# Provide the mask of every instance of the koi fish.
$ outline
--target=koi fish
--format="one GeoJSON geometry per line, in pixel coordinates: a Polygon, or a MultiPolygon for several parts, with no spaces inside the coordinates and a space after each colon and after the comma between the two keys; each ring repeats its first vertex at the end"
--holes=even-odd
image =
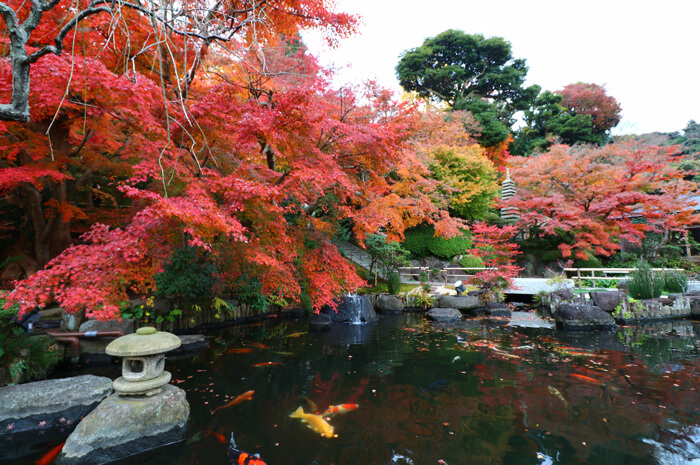
{"type": "Polygon", "coordinates": [[[62,450],[65,444],[65,441],[49,450],[45,455],[35,462],[38,465],[47,465],[52,464],[62,450]]]}
{"type": "Polygon", "coordinates": [[[555,388],[551,386],[548,386],[548,389],[550,393],[560,399],[564,404],[568,406],[568,403],[563,396],[560,391],[555,388]]]}
{"type": "Polygon", "coordinates": [[[247,343],[247,344],[260,349],[269,349],[269,347],[261,343],[253,342],[252,342],[247,343]]]}
{"type": "Polygon", "coordinates": [[[342,414],[356,409],[360,406],[357,404],[339,404],[341,405],[330,406],[325,410],[321,416],[325,418],[326,417],[332,417],[338,414],[342,414]]]}
{"type": "Polygon", "coordinates": [[[593,378],[587,376],[574,373],[571,376],[588,382],[600,385],[604,384],[602,382],[593,378]]]}
{"type": "Polygon", "coordinates": [[[252,455],[239,449],[235,441],[234,437],[232,432],[227,453],[228,457],[232,464],[239,465],[266,465],[266,462],[263,461],[257,453],[252,455]]]}
{"type": "Polygon", "coordinates": [[[315,432],[320,434],[322,436],[328,438],[334,437],[334,429],[322,416],[309,413],[304,413],[303,409],[301,406],[290,415],[291,418],[299,418],[302,422],[307,423],[307,426],[315,432]]]}
{"type": "Polygon", "coordinates": [[[224,436],[222,434],[207,430],[203,432],[208,436],[213,437],[217,440],[222,444],[226,444],[226,440],[224,436]]]}
{"type": "Polygon", "coordinates": [[[305,332],[298,332],[287,335],[285,337],[289,338],[290,337],[298,337],[305,334],[308,334],[308,331],[303,331],[305,332]]]}
{"type": "Polygon", "coordinates": [[[308,405],[311,413],[319,414],[321,413],[317,406],[315,402],[306,396],[301,396],[301,400],[305,401],[308,405]]]}
{"type": "Polygon", "coordinates": [[[265,362],[254,364],[253,367],[261,367],[278,365],[282,365],[282,363],[278,362],[274,362],[268,361],[270,362],[265,362]]]}
{"type": "Polygon", "coordinates": [[[238,396],[230,402],[222,406],[218,407],[211,411],[212,415],[219,410],[233,406],[247,400],[251,400],[253,395],[255,391],[254,390],[250,390],[238,396]]]}
{"type": "Polygon", "coordinates": [[[252,353],[253,351],[253,349],[249,348],[233,348],[227,351],[228,354],[239,354],[252,353]]]}

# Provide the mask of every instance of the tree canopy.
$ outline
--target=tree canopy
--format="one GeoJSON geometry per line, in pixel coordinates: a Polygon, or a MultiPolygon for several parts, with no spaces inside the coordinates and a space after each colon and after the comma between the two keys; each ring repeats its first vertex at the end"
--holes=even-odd
{"type": "Polygon", "coordinates": [[[696,184],[684,180],[684,172],[674,167],[680,156],[677,146],[661,147],[629,142],[613,144],[601,147],[556,145],[540,156],[513,158],[513,177],[518,183],[518,195],[508,200],[505,205],[519,208],[520,219],[516,226],[527,235],[540,237],[569,236],[572,240],[558,245],[564,257],[575,256],[582,259],[589,258],[586,252],[607,257],[620,248],[620,240],[625,239],[638,246],[647,233],[669,230],[681,230],[683,226],[697,222],[693,197],[697,191],[696,184]]]}
{"type": "Polygon", "coordinates": [[[486,38],[479,34],[471,35],[459,30],[450,29],[432,38],[426,39],[422,46],[404,51],[396,68],[396,73],[402,88],[413,91],[426,98],[446,102],[452,109],[469,110],[482,125],[482,133],[479,138],[485,145],[492,146],[507,139],[512,122],[511,118],[516,111],[524,109],[523,105],[539,93],[539,86],[523,87],[527,72],[526,60],[513,58],[510,43],[499,37],[486,38]]]}

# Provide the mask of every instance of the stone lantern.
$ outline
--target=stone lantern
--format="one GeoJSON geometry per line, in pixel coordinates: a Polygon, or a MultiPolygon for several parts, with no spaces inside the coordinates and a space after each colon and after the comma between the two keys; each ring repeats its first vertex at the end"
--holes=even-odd
{"type": "Polygon", "coordinates": [[[106,348],[106,353],[113,356],[123,357],[122,368],[122,376],[113,382],[113,388],[118,395],[140,395],[151,396],[160,392],[163,386],[167,385],[171,378],[171,373],[164,371],[165,353],[181,346],[181,339],[170,333],[157,331],[154,327],[142,327],[137,330],[135,334],[126,335],[111,342],[106,348]]]}

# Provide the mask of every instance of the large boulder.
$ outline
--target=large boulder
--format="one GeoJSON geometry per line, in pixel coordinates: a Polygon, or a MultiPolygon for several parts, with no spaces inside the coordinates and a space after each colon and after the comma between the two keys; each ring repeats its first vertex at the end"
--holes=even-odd
{"type": "Polygon", "coordinates": [[[700,319],[700,297],[690,297],[690,303],[691,315],[693,318],[700,319]]]}
{"type": "Polygon", "coordinates": [[[459,321],[462,319],[462,314],[459,309],[451,308],[432,308],[427,313],[427,317],[439,323],[451,323],[459,321]]]}
{"type": "Polygon", "coordinates": [[[485,310],[486,314],[491,316],[498,317],[511,317],[512,313],[509,307],[505,303],[499,302],[487,302],[485,306],[485,310]]]}
{"type": "Polygon", "coordinates": [[[618,291],[593,291],[595,292],[590,292],[590,296],[596,306],[609,313],[612,313],[620,303],[622,299],[626,299],[626,294],[622,292],[618,291]]]}
{"type": "Polygon", "coordinates": [[[437,306],[441,308],[450,308],[457,309],[461,311],[466,311],[478,308],[482,306],[480,299],[476,296],[459,296],[443,295],[439,297],[437,306]]]}
{"type": "Polygon", "coordinates": [[[396,296],[392,295],[381,294],[377,297],[375,305],[375,309],[380,313],[387,314],[399,313],[403,310],[405,306],[402,300],[396,296]]]}
{"type": "Polygon", "coordinates": [[[610,329],[616,327],[615,319],[608,313],[596,306],[567,304],[562,304],[557,307],[554,317],[558,327],[565,330],[581,330],[610,329]]]}
{"type": "Polygon", "coordinates": [[[112,393],[112,379],[91,375],[40,381],[0,388],[0,436],[6,435],[29,434],[35,436],[38,432],[46,436],[47,430],[70,428],[97,406],[101,401],[112,393]]]}
{"type": "Polygon", "coordinates": [[[368,297],[359,295],[349,295],[341,298],[337,301],[337,307],[336,311],[329,307],[324,307],[322,312],[331,316],[333,322],[347,323],[352,324],[358,324],[376,321],[377,317],[376,313],[368,297]]]}
{"type": "Polygon", "coordinates": [[[99,406],[83,419],[66,441],[56,463],[63,465],[100,465],[127,458],[135,453],[143,452],[184,440],[190,409],[185,397],[185,391],[167,384],[160,393],[152,396],[125,396],[113,395],[104,400],[99,406]]]}

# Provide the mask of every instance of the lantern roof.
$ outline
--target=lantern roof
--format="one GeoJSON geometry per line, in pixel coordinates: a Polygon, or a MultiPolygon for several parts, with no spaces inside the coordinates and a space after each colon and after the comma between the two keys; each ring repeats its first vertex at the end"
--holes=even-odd
{"type": "Polygon", "coordinates": [[[161,354],[177,348],[182,344],[180,338],[173,334],[166,332],[161,332],[152,327],[142,327],[137,330],[136,333],[117,338],[108,345],[105,350],[107,354],[120,357],[131,357],[161,354]]]}

